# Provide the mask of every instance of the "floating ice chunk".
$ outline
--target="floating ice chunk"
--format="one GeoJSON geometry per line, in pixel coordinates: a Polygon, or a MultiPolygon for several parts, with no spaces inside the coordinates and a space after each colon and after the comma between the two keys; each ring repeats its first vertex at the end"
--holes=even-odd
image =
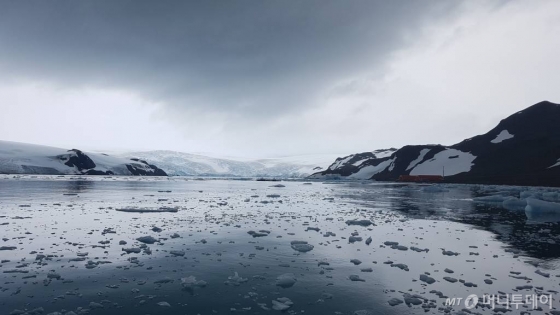
{"type": "Polygon", "coordinates": [[[525,208],[525,212],[528,213],[560,213],[560,204],[558,203],[551,202],[540,200],[533,198],[528,198],[526,199],[527,205],[525,208]]]}
{"type": "Polygon", "coordinates": [[[396,264],[391,264],[391,267],[394,267],[398,268],[402,270],[409,271],[409,269],[407,265],[405,264],[400,263],[396,264]]]}
{"type": "Polygon", "coordinates": [[[3,273],[29,273],[29,271],[27,270],[15,269],[11,269],[13,270],[5,270],[1,272],[3,273]]]}
{"type": "Polygon", "coordinates": [[[347,278],[352,281],[365,282],[365,280],[361,278],[357,275],[351,275],[347,278]]]}
{"type": "Polygon", "coordinates": [[[408,250],[408,247],[407,247],[403,245],[394,245],[390,247],[393,249],[395,249],[404,251],[408,250]]]}
{"type": "Polygon", "coordinates": [[[529,224],[535,222],[533,223],[554,222],[560,222],[560,212],[552,213],[554,212],[542,212],[544,213],[534,211],[528,212],[526,210],[525,214],[528,220],[527,223],[529,224]]]}
{"type": "Polygon", "coordinates": [[[175,250],[171,250],[169,253],[174,256],[184,256],[185,254],[185,252],[183,251],[175,250]]]}
{"type": "Polygon", "coordinates": [[[509,197],[503,201],[501,206],[505,209],[512,211],[524,211],[527,204],[526,200],[524,200],[514,197],[509,197]]]}
{"type": "Polygon", "coordinates": [[[547,273],[540,270],[536,270],[535,273],[547,278],[551,277],[550,276],[550,273],[547,273]]]}
{"type": "Polygon", "coordinates": [[[395,306],[403,303],[404,302],[400,299],[396,298],[393,298],[388,301],[388,302],[390,306],[395,306]]]}
{"type": "Polygon", "coordinates": [[[238,286],[248,281],[248,278],[243,278],[236,272],[234,272],[234,276],[229,276],[227,281],[224,282],[225,284],[230,285],[238,286]]]}
{"type": "Polygon", "coordinates": [[[520,192],[520,197],[521,199],[525,199],[531,197],[538,199],[542,199],[542,193],[534,191],[528,190],[529,191],[524,191],[520,192]]]}
{"type": "Polygon", "coordinates": [[[275,300],[272,300],[272,308],[275,310],[279,311],[283,311],[289,309],[293,304],[293,302],[289,299],[285,297],[281,298],[279,298],[275,300]]]}
{"type": "Polygon", "coordinates": [[[420,280],[426,283],[431,284],[435,282],[435,279],[424,274],[421,274],[420,276],[420,280]]]}
{"type": "Polygon", "coordinates": [[[153,213],[170,212],[175,213],[173,212],[178,212],[178,208],[176,207],[170,207],[150,208],[142,208],[132,207],[128,207],[126,208],[120,208],[115,210],[118,211],[122,212],[141,213],[153,213]]]}
{"type": "Polygon", "coordinates": [[[266,231],[262,230],[258,232],[252,230],[247,232],[248,234],[253,236],[254,238],[259,237],[264,237],[269,235],[270,233],[270,231],[266,231]]]}
{"type": "Polygon", "coordinates": [[[100,263],[96,262],[90,260],[90,261],[87,262],[85,266],[88,269],[92,269],[98,266],[99,264],[100,263]]]}
{"type": "Polygon", "coordinates": [[[358,225],[366,227],[373,224],[370,220],[361,220],[353,219],[355,220],[350,220],[346,221],[346,224],[349,225],[358,225]]]}
{"type": "Polygon", "coordinates": [[[136,239],[136,240],[143,243],[148,244],[152,244],[158,241],[157,240],[151,236],[143,236],[136,239]]]}
{"type": "Polygon", "coordinates": [[[360,242],[363,240],[362,237],[356,236],[351,236],[349,238],[348,237],[349,243],[360,242]]]}
{"type": "Polygon", "coordinates": [[[157,305],[163,307],[171,307],[171,306],[168,302],[162,301],[163,302],[158,302],[157,305]]]}
{"type": "Polygon", "coordinates": [[[141,252],[141,248],[122,248],[122,251],[126,252],[127,254],[134,253],[139,253],[141,252]]]}
{"type": "Polygon", "coordinates": [[[154,281],[154,284],[165,284],[174,282],[174,280],[168,277],[167,277],[154,281]]]}
{"type": "Polygon", "coordinates": [[[197,280],[195,276],[189,276],[187,277],[181,278],[181,285],[183,289],[184,290],[193,293],[193,292],[196,287],[200,287],[202,288],[206,286],[208,282],[201,280],[197,280]]]}
{"type": "Polygon", "coordinates": [[[499,195],[489,195],[491,196],[476,197],[472,200],[478,203],[500,204],[509,198],[507,196],[499,195]]]}
{"type": "Polygon", "coordinates": [[[412,250],[418,252],[426,252],[426,253],[430,251],[428,250],[430,249],[426,248],[423,249],[413,246],[409,248],[412,250]]]}
{"type": "Polygon", "coordinates": [[[423,299],[425,299],[421,296],[416,294],[413,295],[406,293],[402,296],[404,297],[404,301],[407,306],[414,305],[419,305],[423,303],[423,299]]]}
{"type": "Polygon", "coordinates": [[[454,283],[458,281],[456,278],[445,276],[447,277],[443,277],[443,279],[451,283],[454,283]]]}
{"type": "Polygon", "coordinates": [[[297,281],[294,274],[292,273],[288,273],[280,275],[276,278],[276,282],[275,285],[284,288],[288,288],[293,286],[297,281]]]}
{"type": "Polygon", "coordinates": [[[105,307],[101,304],[96,302],[90,302],[89,304],[89,308],[92,309],[96,309],[103,308],[105,307]]]}
{"type": "Polygon", "coordinates": [[[560,201],[560,196],[558,192],[546,192],[542,193],[542,200],[553,202],[557,202],[560,201]]]}
{"type": "Polygon", "coordinates": [[[291,244],[291,248],[297,251],[302,252],[307,252],[313,250],[314,246],[309,244],[305,241],[292,241],[291,244]]]}
{"type": "Polygon", "coordinates": [[[55,279],[59,280],[61,279],[61,275],[57,273],[53,272],[49,272],[47,275],[47,278],[50,279],[55,279]]]}

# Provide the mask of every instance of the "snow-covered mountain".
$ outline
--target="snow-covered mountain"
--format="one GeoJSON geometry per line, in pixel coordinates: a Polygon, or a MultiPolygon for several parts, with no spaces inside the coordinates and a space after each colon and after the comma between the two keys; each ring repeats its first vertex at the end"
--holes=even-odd
{"type": "Polygon", "coordinates": [[[211,157],[206,155],[194,154],[173,151],[157,150],[159,151],[129,152],[121,154],[122,157],[134,157],[142,159],[161,168],[169,175],[222,176],[247,177],[279,177],[283,178],[304,177],[326,168],[337,155],[309,155],[263,159],[248,159],[226,158],[211,157]]]}
{"type": "Polygon", "coordinates": [[[6,141],[0,141],[0,174],[52,174],[56,175],[71,174],[104,175],[131,175],[154,176],[168,176],[165,172],[157,167],[139,159],[130,159],[99,153],[88,153],[75,149],[70,150],[46,146],[6,141]]]}
{"type": "Polygon", "coordinates": [[[405,146],[384,156],[379,156],[372,152],[359,153],[336,159],[327,170],[315,173],[309,177],[321,179],[336,178],[388,180],[398,180],[401,175],[444,175],[447,182],[526,185],[560,186],[560,105],[545,101],[529,107],[506,118],[486,134],[473,137],[451,146],[435,145],[413,145],[405,146]]]}
{"type": "Polygon", "coordinates": [[[5,141],[0,141],[0,174],[77,174],[100,175],[132,175],[181,176],[185,175],[204,176],[261,177],[278,177],[282,178],[305,177],[318,171],[324,170],[337,155],[309,155],[263,159],[248,159],[222,158],[172,151],[156,151],[113,153],[109,155],[104,153],[94,152],[85,152],[75,149],[70,150],[46,146],[5,141]]]}
{"type": "MultiPolygon", "coordinates": [[[[381,149],[375,150],[371,152],[366,152],[354,154],[339,158],[336,158],[335,162],[330,165],[327,170],[329,171],[333,171],[356,167],[361,169],[362,164],[370,160],[375,159],[382,159],[390,156],[398,150],[395,148],[391,148],[387,149],[381,149]]],[[[371,177],[363,173],[359,174],[353,174],[352,178],[367,179],[371,177]]]]}

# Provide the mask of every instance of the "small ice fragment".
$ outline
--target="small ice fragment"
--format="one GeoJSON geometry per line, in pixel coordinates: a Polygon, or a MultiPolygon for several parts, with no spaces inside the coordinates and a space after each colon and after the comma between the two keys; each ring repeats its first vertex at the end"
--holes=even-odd
{"type": "Polygon", "coordinates": [[[276,285],[281,287],[284,288],[288,288],[293,286],[297,281],[294,274],[292,273],[288,273],[280,275],[276,279],[276,285]]]}
{"type": "Polygon", "coordinates": [[[435,282],[435,279],[424,274],[421,274],[420,276],[420,280],[426,283],[431,284],[435,282]]]}
{"type": "Polygon", "coordinates": [[[291,244],[291,248],[299,252],[307,252],[313,250],[314,246],[309,244],[305,241],[292,241],[291,244]]]}
{"type": "Polygon", "coordinates": [[[347,220],[346,223],[348,225],[357,225],[366,227],[373,224],[370,220],[359,220],[355,219],[353,220],[347,220]]]}
{"type": "Polygon", "coordinates": [[[284,311],[290,308],[293,304],[293,302],[289,299],[285,297],[283,298],[279,298],[275,300],[272,300],[272,308],[275,310],[280,311],[284,311]]]}
{"type": "Polygon", "coordinates": [[[349,278],[349,280],[354,281],[365,282],[365,280],[361,278],[357,275],[351,275],[347,278],[349,278]]]}
{"type": "Polygon", "coordinates": [[[148,244],[152,244],[158,241],[157,240],[151,236],[143,236],[136,239],[136,240],[143,243],[148,244]]]}

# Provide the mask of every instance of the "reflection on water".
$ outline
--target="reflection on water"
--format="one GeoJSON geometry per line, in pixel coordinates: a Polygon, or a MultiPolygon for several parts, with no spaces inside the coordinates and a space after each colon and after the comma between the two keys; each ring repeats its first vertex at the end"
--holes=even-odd
{"type": "MultiPolygon", "coordinates": [[[[464,298],[470,294],[497,293],[556,294],[560,231],[556,217],[526,216],[524,211],[508,211],[497,205],[476,203],[471,200],[486,193],[476,186],[447,186],[442,189],[427,189],[420,185],[384,184],[367,182],[313,183],[309,185],[296,181],[283,181],[284,187],[272,187],[277,183],[248,181],[91,177],[47,177],[12,179],[4,178],[0,182],[0,227],[3,237],[1,259],[0,309],[3,314],[36,314],[58,312],[105,314],[141,313],[146,314],[221,314],[232,313],[261,314],[283,311],[292,314],[351,314],[362,309],[370,312],[356,314],[455,313],[464,308],[444,306],[446,296],[464,298]],[[177,213],[126,213],[114,211],[120,207],[163,207],[180,207],[177,213]],[[276,278],[287,273],[298,280],[290,287],[278,286],[276,278]],[[304,241],[314,246],[310,252],[298,252],[292,248],[291,241],[304,241]],[[181,280],[192,276],[205,282],[204,286],[185,287],[181,280]],[[135,239],[146,234],[158,240],[152,244],[143,244],[135,239]],[[420,280],[422,273],[434,279],[433,283],[420,280]],[[353,219],[373,223],[352,226],[353,219]],[[401,301],[392,307],[390,301],[401,301]]],[[[475,312],[493,314],[489,308],[477,307],[475,312]]]]}
{"type": "Polygon", "coordinates": [[[410,218],[419,219],[445,220],[463,223],[481,228],[494,233],[496,238],[510,246],[516,251],[523,251],[527,255],[539,259],[560,257],[560,213],[544,213],[528,211],[512,211],[504,209],[500,203],[487,203],[483,204],[472,202],[473,198],[485,195],[478,191],[478,186],[464,185],[448,186],[448,191],[439,193],[425,192],[422,185],[390,185],[380,188],[378,184],[373,184],[374,189],[363,189],[359,191],[342,192],[341,198],[350,199],[353,203],[373,208],[389,208],[399,212],[410,218]]]}

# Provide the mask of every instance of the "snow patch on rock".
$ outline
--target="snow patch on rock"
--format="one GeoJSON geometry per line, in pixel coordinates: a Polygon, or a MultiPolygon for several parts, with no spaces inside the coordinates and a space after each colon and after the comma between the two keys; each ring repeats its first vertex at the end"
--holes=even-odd
{"type": "Polygon", "coordinates": [[[560,159],[558,159],[557,162],[549,167],[547,168],[552,168],[558,166],[560,166],[560,159]]]}
{"type": "Polygon", "coordinates": [[[510,139],[514,137],[515,136],[511,134],[507,131],[509,130],[502,130],[492,141],[491,139],[491,143],[501,143],[502,141],[510,139]]]}
{"type": "Polygon", "coordinates": [[[415,160],[411,161],[409,165],[406,169],[407,171],[413,168],[414,167],[423,160],[425,156],[431,149],[422,149],[419,154],[419,155],[415,160]]]}
{"type": "Polygon", "coordinates": [[[438,153],[431,159],[415,166],[410,173],[410,175],[442,175],[444,168],[445,170],[445,175],[448,176],[454,175],[465,172],[469,172],[474,163],[473,162],[477,157],[468,152],[463,152],[456,149],[447,149],[438,153]]]}
{"type": "Polygon", "coordinates": [[[362,168],[357,172],[349,176],[348,177],[348,178],[357,179],[368,179],[372,177],[374,175],[383,171],[388,167],[394,162],[394,159],[390,159],[382,162],[377,165],[369,165],[362,168]]]}

